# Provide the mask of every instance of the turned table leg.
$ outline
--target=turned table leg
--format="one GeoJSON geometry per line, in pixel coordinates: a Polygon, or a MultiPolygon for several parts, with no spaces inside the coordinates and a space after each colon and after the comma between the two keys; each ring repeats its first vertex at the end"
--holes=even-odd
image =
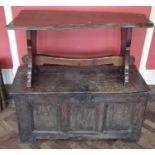
{"type": "Polygon", "coordinates": [[[34,59],[34,55],[36,51],[36,39],[37,31],[29,30],[27,30],[27,43],[28,55],[24,56],[23,59],[24,63],[27,64],[27,80],[26,87],[31,87],[32,85],[32,77],[33,71],[34,61],[33,63],[34,59]]]}
{"type": "Polygon", "coordinates": [[[132,28],[122,28],[121,31],[121,39],[122,37],[121,41],[122,40],[121,44],[122,44],[121,48],[121,52],[124,56],[124,86],[128,86],[129,82],[129,77],[130,61],[130,56],[131,44],[132,32],[132,28]]]}

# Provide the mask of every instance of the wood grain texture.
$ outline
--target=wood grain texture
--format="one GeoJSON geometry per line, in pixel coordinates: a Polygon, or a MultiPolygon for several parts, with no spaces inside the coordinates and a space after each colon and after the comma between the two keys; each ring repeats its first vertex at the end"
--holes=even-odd
{"type": "Polygon", "coordinates": [[[31,87],[32,83],[32,79],[33,65],[33,57],[32,42],[32,31],[28,31],[26,32],[27,38],[27,49],[29,57],[29,61],[27,65],[27,80],[26,87],[31,87]]]}
{"type": "Polygon", "coordinates": [[[32,113],[30,105],[27,101],[27,100],[26,96],[21,96],[16,98],[15,97],[16,110],[17,114],[18,126],[19,133],[21,142],[28,142],[26,143],[32,142],[34,138],[33,139],[32,133],[33,130],[34,128],[32,119],[31,121],[32,117],[32,113]]]}
{"type": "MultiPolygon", "coordinates": [[[[130,57],[129,53],[130,49],[129,44],[131,44],[131,37],[130,33],[133,27],[142,27],[144,28],[149,27],[153,27],[153,23],[147,19],[145,15],[140,14],[118,13],[94,12],[87,12],[65,11],[61,11],[29,10],[22,10],[19,14],[11,23],[7,25],[8,30],[9,29],[27,30],[27,43],[28,53],[29,57],[24,57],[23,60],[28,62],[27,65],[28,66],[27,73],[27,82],[26,87],[31,87],[32,85],[33,67],[35,63],[39,65],[47,64],[51,64],[78,65],[78,66],[85,65],[100,64],[98,65],[105,64],[113,64],[117,66],[122,66],[123,58],[115,56],[113,59],[105,58],[95,59],[89,60],[91,59],[79,60],[77,59],[75,60],[60,58],[59,59],[34,55],[37,51],[37,30],[55,30],[85,28],[123,28],[127,29],[127,36],[126,40],[127,40],[125,49],[124,72],[124,85],[126,86],[129,82],[129,73],[130,57]]],[[[122,53],[122,48],[121,51],[122,53]]]]}
{"type": "MultiPolygon", "coordinates": [[[[123,66],[124,63],[123,58],[122,56],[115,56],[99,58],[85,59],[77,59],[61,58],[41,56],[36,56],[35,59],[36,65],[53,64],[59,65],[76,66],[85,66],[98,65],[109,64],[113,64],[115,66],[123,66]]],[[[131,57],[130,62],[130,64],[133,64],[134,63],[134,59],[135,58],[131,57]]]]}
{"type": "Polygon", "coordinates": [[[127,86],[128,86],[129,82],[130,78],[129,80],[130,65],[130,54],[131,46],[132,32],[132,28],[128,28],[123,30],[127,32],[124,33],[126,33],[126,37],[125,41],[126,41],[125,45],[124,54],[125,58],[124,56],[124,85],[127,86]]]}
{"type": "MultiPolygon", "coordinates": [[[[43,65],[52,64],[57,65],[74,66],[91,66],[98,65],[109,64],[113,64],[115,66],[123,66],[124,64],[124,57],[122,56],[111,56],[107,57],[91,58],[64,58],[48,56],[38,55],[37,54],[34,58],[34,61],[35,65],[43,65]]],[[[23,58],[23,62],[26,64],[29,64],[31,60],[31,57],[29,55],[25,55],[23,58]]],[[[135,60],[133,56],[131,56],[129,62],[130,65],[134,64],[134,62],[135,60]]]]}
{"type": "Polygon", "coordinates": [[[46,105],[48,106],[42,105],[34,105],[33,110],[34,126],[34,130],[43,131],[41,130],[45,131],[43,130],[50,131],[59,131],[60,129],[60,107],[58,105],[52,104],[54,105],[46,105]]]}
{"type": "MultiPolygon", "coordinates": [[[[107,28],[112,27],[123,28],[127,29],[127,41],[125,51],[125,58],[124,62],[125,66],[124,71],[124,85],[126,86],[129,82],[129,71],[130,57],[129,53],[130,49],[129,44],[131,44],[130,30],[134,27],[142,27],[144,28],[149,27],[153,27],[153,23],[147,19],[145,15],[140,14],[118,13],[95,12],[87,12],[65,11],[61,11],[29,10],[22,10],[19,14],[11,23],[7,25],[8,30],[9,29],[27,30],[27,43],[28,53],[29,57],[28,58],[24,57],[24,60],[29,59],[27,65],[28,65],[27,76],[27,82],[26,87],[32,87],[32,75],[34,63],[41,65],[46,63],[53,64],[53,63],[59,64],[59,60],[61,61],[62,64],[69,65],[74,63],[75,65],[96,64],[96,59],[89,60],[85,60],[85,63],[81,60],[77,60],[75,61],[68,59],[68,63],[66,59],[57,59],[47,57],[43,57],[39,56],[34,58],[34,53],[38,52],[37,51],[37,30],[55,30],[85,28],[107,28]]],[[[106,58],[104,59],[97,59],[98,64],[107,64],[112,63],[117,66],[121,65],[123,60],[119,60],[119,57],[114,60],[106,58]]]]}
{"type": "Polygon", "coordinates": [[[116,103],[111,104],[107,106],[106,124],[105,126],[106,130],[125,130],[129,129],[131,125],[129,120],[130,120],[131,111],[130,110],[130,105],[131,107],[133,103],[125,104],[117,103],[117,100],[116,103]]]}
{"type": "Polygon", "coordinates": [[[123,85],[123,68],[109,65],[102,65],[100,66],[96,66],[74,67],[68,66],[70,67],[60,66],[41,66],[37,68],[36,69],[34,73],[34,83],[33,88],[27,88],[25,87],[26,83],[26,67],[19,67],[18,72],[14,81],[10,94],[14,95],[23,94],[53,94],[53,95],[59,92],[60,93],[65,95],[66,94],[73,94],[77,93],[82,94],[79,92],[90,92],[93,94],[106,93],[110,94],[119,93],[142,92],[147,91],[149,90],[147,86],[141,76],[135,68],[135,66],[131,66],[130,73],[130,77],[131,81],[128,87],[126,89],[123,85]]]}
{"type": "Polygon", "coordinates": [[[88,12],[68,11],[60,11],[40,10],[24,10],[19,13],[19,15],[6,27],[9,29],[13,29],[34,30],[52,30],[52,29],[56,30],[80,28],[97,28],[102,27],[106,28],[113,27],[125,27],[123,28],[130,27],[151,27],[154,25],[153,24],[145,15],[141,14],[120,13],[96,12],[88,12]]]}
{"type": "Polygon", "coordinates": [[[25,143],[40,139],[118,139],[123,139],[129,141],[137,141],[139,138],[143,120],[144,112],[146,107],[148,94],[148,88],[138,72],[134,66],[131,67],[131,75],[133,83],[129,87],[125,88],[119,79],[119,74],[122,75],[121,67],[112,66],[82,67],[71,67],[57,66],[49,67],[44,66],[38,69],[44,68],[35,73],[37,79],[35,81],[40,83],[35,84],[33,88],[28,88],[22,87],[26,81],[26,75],[24,80],[22,74],[26,74],[22,67],[18,70],[15,82],[13,88],[10,93],[15,100],[16,106],[19,130],[21,141],[25,143]],[[140,111],[139,115],[137,111],[140,111]]]}
{"type": "Polygon", "coordinates": [[[83,131],[87,131],[85,132],[92,131],[96,131],[96,123],[97,119],[96,108],[95,106],[91,106],[87,105],[88,106],[78,105],[73,105],[75,104],[71,105],[70,110],[70,130],[73,131],[78,131],[78,130],[82,132],[83,131]]]}
{"type": "Polygon", "coordinates": [[[0,113],[0,148],[3,149],[143,149],[155,149],[155,140],[154,142],[155,136],[155,100],[152,98],[155,98],[155,94],[152,94],[152,90],[151,92],[151,97],[149,101],[145,115],[144,121],[144,125],[142,128],[141,135],[139,141],[135,143],[131,143],[125,142],[121,140],[81,140],[83,141],[75,140],[39,140],[32,144],[24,144],[19,141],[19,139],[17,125],[16,113],[14,107],[10,101],[10,107],[4,110],[0,113]]]}

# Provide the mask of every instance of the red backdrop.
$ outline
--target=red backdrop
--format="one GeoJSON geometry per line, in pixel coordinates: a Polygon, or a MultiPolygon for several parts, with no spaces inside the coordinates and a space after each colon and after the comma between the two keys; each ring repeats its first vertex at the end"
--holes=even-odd
{"type": "Polygon", "coordinates": [[[146,68],[149,69],[155,69],[155,60],[154,62],[155,58],[155,29],[154,32],[151,44],[149,55],[147,62],[147,64],[146,68]]]}
{"type": "Polygon", "coordinates": [[[5,27],[6,23],[4,13],[3,7],[1,5],[0,10],[0,68],[11,68],[12,66],[12,61],[11,56],[9,43],[8,38],[7,31],[5,27]]]}

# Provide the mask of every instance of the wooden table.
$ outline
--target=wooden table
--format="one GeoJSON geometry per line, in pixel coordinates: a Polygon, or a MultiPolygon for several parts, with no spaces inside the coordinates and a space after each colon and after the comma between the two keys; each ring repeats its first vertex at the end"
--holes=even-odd
{"type": "Polygon", "coordinates": [[[146,28],[153,27],[153,23],[147,19],[146,15],[140,14],[118,13],[94,12],[87,12],[65,11],[61,11],[29,10],[22,10],[19,14],[11,23],[7,25],[7,29],[22,30],[27,31],[27,41],[28,55],[24,56],[23,59],[26,64],[28,64],[27,77],[27,82],[26,86],[31,88],[32,82],[32,77],[33,69],[34,65],[42,65],[46,63],[53,64],[69,65],[73,66],[76,65],[80,66],[108,64],[113,64],[116,66],[124,66],[124,85],[127,86],[129,82],[129,66],[133,63],[133,59],[130,55],[131,42],[132,32],[133,28],[146,28]],[[37,36],[37,30],[53,30],[76,29],[81,29],[84,28],[121,28],[121,40],[122,44],[121,49],[121,56],[117,56],[107,57],[78,59],[60,58],[46,56],[38,55],[36,49],[37,44],[36,40],[37,36]]]}
{"type": "Polygon", "coordinates": [[[8,25],[7,24],[8,29],[21,30],[25,30],[27,33],[27,42],[28,54],[23,57],[24,62],[28,65],[28,69],[23,67],[19,68],[13,85],[10,93],[13,97],[15,101],[20,138],[22,142],[32,142],[37,139],[122,139],[130,141],[136,141],[139,139],[145,110],[147,104],[148,92],[148,88],[144,81],[133,64],[134,62],[134,58],[130,56],[131,40],[133,28],[143,28],[152,27],[153,23],[147,19],[144,15],[140,14],[113,13],[97,12],[54,11],[36,11],[25,10],[20,12],[18,16],[8,25]],[[37,54],[37,30],[53,30],[76,29],[79,28],[121,28],[121,56],[116,56],[89,58],[65,58],[45,56],[37,54]],[[52,66],[40,66],[45,64],[52,64],[52,66]],[[123,83],[123,77],[124,79],[124,86],[123,83]]]}

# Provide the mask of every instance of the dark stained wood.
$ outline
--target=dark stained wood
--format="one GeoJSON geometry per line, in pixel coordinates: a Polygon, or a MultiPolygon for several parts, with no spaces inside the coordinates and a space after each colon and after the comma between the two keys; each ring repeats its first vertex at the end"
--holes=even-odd
{"type": "Polygon", "coordinates": [[[25,87],[26,83],[26,67],[20,67],[16,76],[12,89],[11,93],[14,94],[42,94],[47,93],[54,94],[59,92],[59,93],[63,94],[67,93],[76,92],[87,91],[101,93],[130,93],[135,92],[148,91],[148,86],[144,83],[142,78],[135,68],[134,66],[131,66],[130,72],[130,76],[131,82],[130,82],[128,87],[126,89],[123,85],[123,80],[122,82],[123,74],[123,68],[110,65],[102,65],[100,66],[90,66],[81,67],[53,66],[39,66],[36,70],[33,78],[34,78],[33,85],[34,84],[33,88],[27,88],[25,87]]]}
{"type": "Polygon", "coordinates": [[[61,127],[63,131],[67,131],[68,129],[69,124],[70,120],[69,115],[70,117],[70,106],[67,100],[62,100],[61,111],[61,127]]]}
{"type": "Polygon", "coordinates": [[[35,103],[37,104],[32,104],[33,108],[34,127],[34,130],[41,130],[45,131],[43,130],[54,131],[52,130],[56,131],[59,131],[60,129],[60,106],[55,103],[56,104],[46,105],[46,106],[43,104],[35,103]]]}
{"type": "Polygon", "coordinates": [[[17,114],[18,126],[20,138],[20,140],[28,143],[33,141],[33,137],[32,132],[34,128],[32,120],[33,116],[32,114],[32,110],[30,104],[27,102],[28,100],[26,96],[22,96],[22,95],[16,98],[15,99],[16,112],[17,114]]]}
{"type": "Polygon", "coordinates": [[[107,112],[106,114],[107,110],[107,105],[102,103],[102,102],[97,103],[99,104],[98,107],[97,111],[98,109],[98,114],[97,112],[98,116],[98,122],[97,120],[98,125],[97,123],[98,128],[98,132],[102,132],[105,127],[105,124],[102,122],[105,122],[106,116],[107,112]]]}
{"type": "MultiPolygon", "coordinates": [[[[93,149],[115,149],[113,148],[120,149],[149,149],[154,149],[155,143],[154,138],[155,140],[155,101],[154,99],[149,97],[149,103],[146,110],[144,123],[139,141],[136,143],[131,143],[125,142],[119,139],[117,140],[84,140],[80,141],[76,140],[51,140],[53,141],[47,140],[37,140],[35,143],[31,144],[24,144],[19,141],[18,131],[16,123],[17,123],[16,115],[15,110],[14,108],[8,108],[4,111],[0,113],[0,148],[3,149],[93,149]]],[[[151,91],[151,96],[154,97],[155,93],[151,91]]]]}
{"type": "Polygon", "coordinates": [[[26,58],[27,62],[27,67],[28,65],[27,74],[27,82],[26,87],[31,87],[32,85],[32,80],[34,64],[34,55],[35,55],[37,51],[36,47],[37,49],[37,31],[28,30],[26,33],[27,33],[27,47],[28,53],[27,58],[25,55],[23,58],[24,61],[26,58]]]}
{"type": "Polygon", "coordinates": [[[21,141],[24,142],[31,142],[37,139],[114,139],[116,138],[131,141],[137,141],[140,136],[140,130],[142,126],[143,118],[148,96],[148,88],[144,81],[133,64],[134,58],[130,56],[131,37],[132,27],[151,27],[154,25],[143,15],[137,14],[115,13],[84,12],[62,11],[22,11],[14,20],[13,22],[8,25],[8,29],[18,29],[27,30],[27,35],[28,55],[23,57],[24,62],[28,65],[28,72],[22,67],[19,68],[10,94],[15,98],[19,130],[21,141]],[[122,40],[124,37],[124,45],[122,41],[121,52],[122,56],[117,56],[101,58],[79,59],[59,58],[37,55],[37,30],[57,30],[79,28],[100,28],[98,27],[111,28],[121,28],[122,32],[122,40]],[[45,65],[50,64],[52,66],[36,66],[39,65],[45,65]],[[32,71],[33,73],[33,87],[31,87],[32,83],[32,71]],[[123,76],[124,78],[124,85],[129,87],[123,87],[123,76]],[[141,114],[137,114],[139,110],[141,114]],[[124,69],[122,66],[124,63],[124,69]],[[123,55],[125,59],[123,60],[123,55]],[[34,64],[36,64],[34,69],[34,64]]]}
{"type": "Polygon", "coordinates": [[[121,46],[120,55],[124,56],[125,54],[125,52],[124,52],[126,48],[127,34],[126,28],[121,28],[121,46]]]}
{"type": "Polygon", "coordinates": [[[28,52],[29,60],[27,67],[27,82],[26,86],[29,87],[31,87],[32,83],[32,79],[33,65],[33,55],[32,51],[33,53],[32,48],[32,31],[28,30],[30,31],[27,31],[27,48],[28,52]]]}
{"type": "Polygon", "coordinates": [[[140,127],[138,128],[137,129],[137,130],[141,130],[142,122],[143,124],[144,115],[143,114],[145,110],[147,105],[143,103],[145,103],[148,99],[147,97],[140,96],[142,97],[140,97],[137,99],[138,103],[135,108],[134,114],[133,117],[133,123],[135,127],[140,127]]]}
{"type": "Polygon", "coordinates": [[[37,54],[37,31],[33,30],[32,33],[32,39],[31,37],[32,41],[31,39],[32,45],[32,50],[34,55],[37,54]]]}
{"type": "Polygon", "coordinates": [[[133,105],[133,103],[123,104],[116,101],[117,102],[111,103],[111,104],[107,106],[107,111],[106,124],[105,126],[106,130],[125,130],[129,129],[131,125],[129,120],[130,120],[131,111],[129,109],[131,108],[129,107],[133,105]]]}
{"type": "MultiPolygon", "coordinates": [[[[99,105],[95,103],[98,101],[98,95],[95,96],[94,102],[88,102],[86,95],[81,96],[76,94],[71,97],[65,96],[55,95],[56,96],[46,95],[39,96],[41,95],[27,95],[26,98],[28,99],[28,103],[31,103],[32,107],[28,106],[30,111],[26,113],[32,117],[29,126],[25,126],[24,133],[27,134],[27,132],[31,131],[30,129],[33,125],[33,131],[29,133],[30,134],[26,136],[29,137],[28,141],[22,139],[22,142],[29,142],[35,139],[105,139],[115,139],[115,138],[131,140],[137,140],[140,134],[140,130],[141,126],[138,121],[130,124],[130,116],[133,114],[130,112],[130,108],[123,109],[111,102],[118,98],[117,94],[113,97],[110,98],[104,94],[100,94],[99,98],[102,98],[102,101],[100,101],[100,105],[104,106],[106,104],[109,108],[105,109],[101,116],[96,113],[99,105]],[[62,99],[68,101],[69,105],[70,103],[69,110],[70,111],[67,115],[69,121],[66,126],[65,131],[61,124],[63,120],[58,119],[65,114],[65,111],[59,111],[59,113],[57,108],[52,113],[49,107],[59,105],[60,109],[61,109],[63,103],[61,103],[62,99]],[[103,116],[104,113],[106,119],[97,123],[99,119],[103,116]],[[102,127],[103,126],[102,130],[98,130],[100,123],[102,127]],[[115,115],[114,111],[119,115],[115,115]],[[125,113],[129,113],[126,117],[125,113]],[[40,116],[36,118],[36,114],[40,116]],[[115,105],[117,109],[113,108],[115,105]],[[43,98],[40,103],[40,99],[43,98]],[[130,127],[132,124],[133,128],[130,127]]],[[[120,107],[128,106],[132,106],[133,104],[138,105],[141,98],[147,97],[147,94],[143,93],[139,93],[135,94],[121,94],[121,101],[117,100],[120,107]],[[129,101],[130,103],[126,102],[129,101]]],[[[143,107],[138,107],[141,112],[141,110],[144,112],[145,107],[141,106],[143,107]]],[[[17,102],[24,108],[21,103],[17,95],[17,102]]],[[[137,109],[134,112],[134,119],[137,115],[137,109]]],[[[23,121],[23,126],[28,120],[23,121]]],[[[146,101],[143,100],[143,104],[146,104],[146,101]]],[[[22,98],[23,102],[27,101],[22,98]]],[[[139,118],[141,123],[141,117],[137,117],[139,118]]],[[[27,118],[23,115],[22,117],[27,118]]],[[[145,113],[141,113],[142,115],[145,113]]]]}
{"type": "MultiPolygon", "coordinates": [[[[58,65],[75,66],[87,66],[98,65],[109,64],[113,64],[115,66],[124,66],[124,57],[122,56],[111,56],[107,57],[93,58],[85,58],[81,59],[77,58],[67,58],[55,57],[39,55],[36,55],[34,59],[35,59],[34,62],[37,65],[53,64],[58,65]]],[[[31,60],[31,57],[29,55],[25,55],[23,58],[23,62],[26,64],[29,64],[31,60]]],[[[131,58],[130,56],[130,63],[129,63],[130,65],[134,64],[135,59],[134,59],[133,55],[131,58]]]]}
{"type": "Polygon", "coordinates": [[[130,69],[130,77],[131,81],[128,87],[124,87],[121,82],[122,82],[121,77],[123,77],[123,68],[110,65],[108,66],[103,65],[99,66],[72,67],[56,66],[51,67],[47,66],[42,66],[35,69],[33,88],[28,88],[24,87],[26,82],[26,70],[23,66],[19,68],[12,88],[10,94],[15,99],[17,114],[20,138],[22,142],[27,143],[35,141],[37,139],[121,139],[131,141],[137,141],[139,138],[143,120],[144,112],[146,107],[148,95],[148,88],[147,86],[135,67],[132,65],[130,69]]]}
{"type": "Polygon", "coordinates": [[[131,46],[132,32],[132,28],[126,28],[123,30],[121,31],[125,31],[126,37],[125,41],[126,41],[125,45],[124,54],[125,55],[124,62],[124,86],[128,86],[129,82],[129,78],[130,64],[130,54],[131,46]]]}
{"type": "MultiPolygon", "coordinates": [[[[72,103],[70,109],[70,119],[69,130],[71,131],[78,132],[82,131],[80,132],[89,132],[89,131],[91,132],[96,130],[97,126],[96,127],[96,122],[97,118],[96,109],[95,105],[91,106],[93,105],[83,105],[79,103],[80,104],[72,103]]],[[[80,103],[80,100],[79,101],[80,103]]]]}
{"type": "Polygon", "coordinates": [[[141,14],[123,13],[93,12],[89,12],[69,11],[62,11],[42,10],[24,10],[19,13],[19,14],[7,27],[8,29],[37,30],[53,30],[51,29],[60,30],[64,29],[85,28],[97,28],[102,27],[106,28],[113,27],[125,27],[123,28],[130,27],[151,27],[154,25],[153,24],[145,15],[141,14]]]}

